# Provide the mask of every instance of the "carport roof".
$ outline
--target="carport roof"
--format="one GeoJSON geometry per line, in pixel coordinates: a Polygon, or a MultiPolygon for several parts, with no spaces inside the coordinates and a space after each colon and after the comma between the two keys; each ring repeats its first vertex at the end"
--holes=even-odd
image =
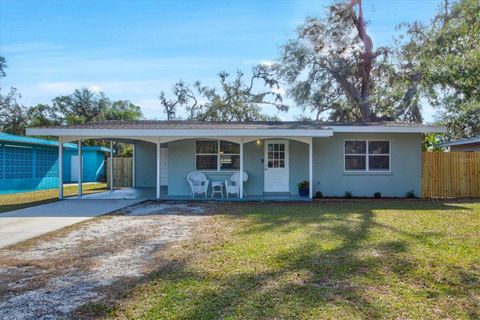
{"type": "Polygon", "coordinates": [[[141,129],[195,129],[211,129],[215,130],[230,129],[279,129],[302,130],[326,130],[338,127],[368,127],[413,128],[433,128],[442,129],[440,127],[415,123],[386,121],[378,122],[349,122],[351,123],[337,122],[305,121],[208,121],[187,121],[177,120],[173,121],[157,120],[147,120],[129,121],[113,120],[111,121],[104,121],[85,124],[49,127],[48,129],[141,129]]]}

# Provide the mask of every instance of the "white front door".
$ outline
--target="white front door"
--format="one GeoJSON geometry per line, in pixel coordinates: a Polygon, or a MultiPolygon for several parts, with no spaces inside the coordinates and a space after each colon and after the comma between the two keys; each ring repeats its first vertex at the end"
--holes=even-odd
{"type": "Polygon", "coordinates": [[[264,192],[289,192],[289,163],[288,140],[266,140],[265,143],[264,172],[264,192]]]}

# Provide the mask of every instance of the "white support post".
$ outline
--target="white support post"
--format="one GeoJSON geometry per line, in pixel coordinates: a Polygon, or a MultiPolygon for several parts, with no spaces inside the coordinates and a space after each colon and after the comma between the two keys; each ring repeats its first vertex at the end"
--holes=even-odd
{"type": "Polygon", "coordinates": [[[78,197],[82,197],[83,193],[82,187],[83,185],[83,172],[82,145],[82,140],[78,140],[78,185],[78,197]]]}
{"type": "Polygon", "coordinates": [[[157,143],[156,162],[156,198],[157,200],[160,199],[160,187],[161,189],[160,182],[161,184],[160,178],[161,174],[160,169],[161,171],[160,164],[160,160],[161,144],[161,140],[160,136],[157,143]]]}
{"type": "Polygon", "coordinates": [[[309,143],[309,198],[312,199],[313,199],[313,138],[312,138],[309,143]]]}
{"type": "Polygon", "coordinates": [[[244,185],[243,178],[243,170],[244,172],[243,165],[243,138],[242,136],[240,143],[240,176],[239,195],[240,199],[243,199],[244,193],[243,189],[244,185]]]}
{"type": "Polygon", "coordinates": [[[59,199],[62,200],[63,198],[63,137],[59,136],[58,149],[58,167],[59,165],[58,172],[58,181],[59,195],[59,199]]]}
{"type": "Polygon", "coordinates": [[[136,186],[136,173],[135,169],[136,163],[136,148],[134,143],[132,146],[133,155],[132,153],[132,188],[135,188],[136,186]]]}
{"type": "Polygon", "coordinates": [[[109,158],[110,164],[109,172],[110,176],[110,192],[113,192],[114,190],[114,182],[113,171],[114,173],[113,166],[113,158],[114,154],[113,153],[113,143],[111,140],[110,145],[110,160],[109,158]]]}

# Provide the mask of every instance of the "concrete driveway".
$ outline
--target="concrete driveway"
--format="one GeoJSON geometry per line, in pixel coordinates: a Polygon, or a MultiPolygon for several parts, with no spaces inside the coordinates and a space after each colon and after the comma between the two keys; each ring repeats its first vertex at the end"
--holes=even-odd
{"type": "Polygon", "coordinates": [[[0,213],[0,248],[32,238],[51,231],[55,230],[101,215],[118,210],[125,207],[142,202],[142,199],[116,200],[99,200],[77,199],[69,199],[60,201],[36,206],[8,212],[4,213],[0,213]]]}

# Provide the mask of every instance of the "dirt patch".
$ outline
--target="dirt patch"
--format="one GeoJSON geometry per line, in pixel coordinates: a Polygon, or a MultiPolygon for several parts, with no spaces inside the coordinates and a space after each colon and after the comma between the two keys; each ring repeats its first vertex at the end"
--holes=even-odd
{"type": "Polygon", "coordinates": [[[19,246],[0,250],[0,319],[11,319],[64,318],[80,306],[108,298],[109,287],[117,288],[122,282],[129,283],[146,275],[155,270],[159,255],[166,245],[189,237],[194,226],[207,217],[213,209],[211,204],[185,203],[162,203],[148,202],[120,210],[115,214],[106,216],[77,225],[66,232],[64,230],[34,242],[31,247],[19,246]]]}

